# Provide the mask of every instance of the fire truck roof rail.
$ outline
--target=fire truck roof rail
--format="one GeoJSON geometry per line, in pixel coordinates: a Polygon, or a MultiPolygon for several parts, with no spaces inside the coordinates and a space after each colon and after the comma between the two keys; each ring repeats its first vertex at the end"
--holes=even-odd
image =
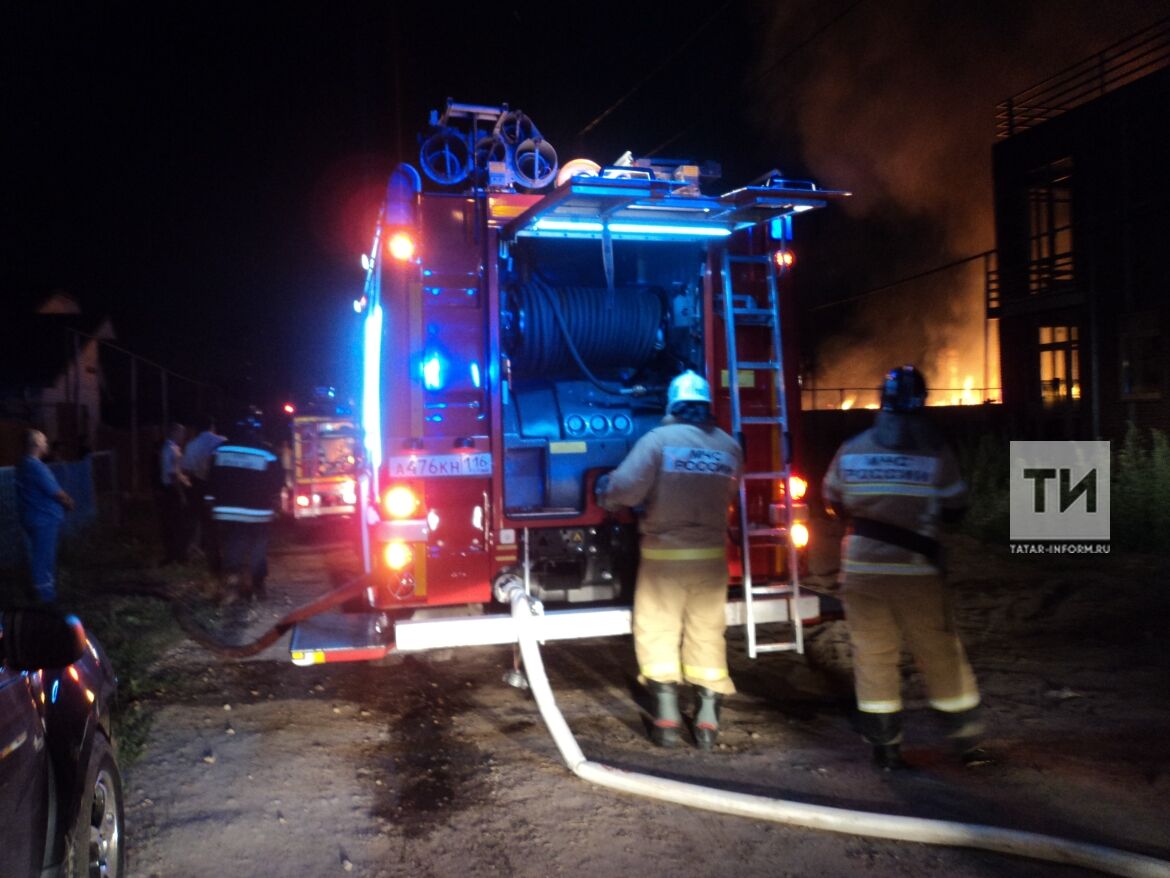
{"type": "Polygon", "coordinates": [[[600,239],[606,231],[615,240],[709,240],[729,236],[733,231],[789,215],[826,206],[829,202],[850,196],[849,192],[808,188],[808,184],[794,185],[745,186],[720,196],[701,195],[682,181],[658,179],[651,177],[611,177],[603,170],[601,176],[581,175],[568,179],[503,226],[504,238],[545,237],[600,239]]]}

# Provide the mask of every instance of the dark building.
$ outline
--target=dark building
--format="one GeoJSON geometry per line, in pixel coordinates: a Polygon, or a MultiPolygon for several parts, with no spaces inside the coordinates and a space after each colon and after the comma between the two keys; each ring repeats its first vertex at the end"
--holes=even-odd
{"type": "Polygon", "coordinates": [[[1017,434],[1038,438],[1122,438],[1128,422],[1170,431],[1170,152],[1164,134],[1170,127],[1170,20],[1163,21],[999,105],[998,140],[993,149],[994,200],[998,265],[988,271],[987,316],[999,319],[1003,401],[1017,434]]]}

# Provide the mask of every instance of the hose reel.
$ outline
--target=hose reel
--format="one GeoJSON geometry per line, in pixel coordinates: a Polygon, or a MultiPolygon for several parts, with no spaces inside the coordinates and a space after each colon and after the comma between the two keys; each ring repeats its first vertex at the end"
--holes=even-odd
{"type": "Polygon", "coordinates": [[[649,363],[660,346],[663,311],[661,291],[648,287],[625,288],[613,293],[603,288],[571,287],[551,287],[538,280],[515,286],[509,292],[504,323],[504,342],[515,373],[530,376],[550,376],[590,370],[609,371],[637,371],[649,363]]]}

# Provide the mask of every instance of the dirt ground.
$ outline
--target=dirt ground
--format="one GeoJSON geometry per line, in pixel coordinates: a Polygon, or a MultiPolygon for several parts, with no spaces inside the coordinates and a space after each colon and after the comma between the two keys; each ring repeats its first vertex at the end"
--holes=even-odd
{"type": "MultiPolygon", "coordinates": [[[[657,875],[1073,876],[1091,872],[992,853],[864,838],[758,822],[631,797],[587,785],[565,769],[529,695],[501,681],[512,662],[512,648],[477,648],[391,657],[383,662],[297,668],[288,662],[287,638],[253,659],[223,660],[188,641],[176,644],[157,669],[156,717],[143,757],[126,771],[129,874],[142,876],[657,875]]],[[[952,547],[952,573],[959,623],[982,687],[996,764],[970,770],[955,764],[939,742],[916,675],[907,668],[909,707],[906,753],[916,770],[894,774],[877,773],[849,721],[849,650],[841,621],[808,628],[808,653],[746,658],[738,631],[729,634],[733,676],[741,692],[727,702],[720,747],[714,752],[656,750],[649,744],[631,690],[634,661],[630,638],[549,644],[543,652],[557,700],[588,758],[620,767],[800,802],[1034,830],[1170,859],[1170,582],[1166,562],[1143,558],[1014,559],[1003,550],[960,539],[952,547]]],[[[288,544],[272,554],[271,598],[255,618],[222,618],[229,635],[243,639],[321,591],[330,576],[354,562],[346,547],[288,544]]]]}

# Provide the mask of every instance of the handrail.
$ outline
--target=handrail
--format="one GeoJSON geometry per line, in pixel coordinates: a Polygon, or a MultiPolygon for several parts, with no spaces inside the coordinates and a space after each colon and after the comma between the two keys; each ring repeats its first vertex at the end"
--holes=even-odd
{"type": "Polygon", "coordinates": [[[996,112],[997,139],[1004,139],[1019,133],[1170,65],[1170,18],[1164,18],[1150,26],[1063,70],[999,103],[996,112]]]}

